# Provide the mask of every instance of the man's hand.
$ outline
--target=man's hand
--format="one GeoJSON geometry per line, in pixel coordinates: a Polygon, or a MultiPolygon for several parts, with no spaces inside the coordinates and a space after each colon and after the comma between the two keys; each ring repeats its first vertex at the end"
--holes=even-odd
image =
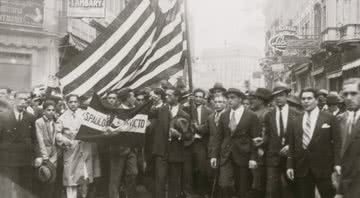
{"type": "Polygon", "coordinates": [[[253,138],[253,142],[256,147],[261,146],[264,142],[263,138],[261,137],[255,137],[257,138],[253,138]]]}
{"type": "Polygon", "coordinates": [[[337,175],[341,175],[341,166],[336,166],[335,165],[334,170],[337,175]]]}
{"type": "Polygon", "coordinates": [[[294,170],[292,169],[287,169],[287,172],[286,173],[288,178],[293,181],[294,179],[294,170]]]}
{"type": "Polygon", "coordinates": [[[170,137],[181,138],[181,133],[175,129],[174,128],[170,128],[170,137]]]}
{"type": "Polygon", "coordinates": [[[287,156],[289,151],[289,145],[287,145],[283,147],[280,151],[280,155],[285,156],[287,156]]]}
{"type": "Polygon", "coordinates": [[[210,162],[211,167],[215,169],[216,167],[217,169],[217,159],[216,158],[212,158],[211,157],[210,162]]]}
{"type": "Polygon", "coordinates": [[[37,168],[41,166],[43,162],[43,159],[41,157],[37,157],[39,158],[36,158],[34,162],[34,166],[37,168]]]}
{"type": "Polygon", "coordinates": [[[256,169],[257,167],[257,162],[253,160],[250,160],[249,163],[249,168],[252,169],[256,169]]]}

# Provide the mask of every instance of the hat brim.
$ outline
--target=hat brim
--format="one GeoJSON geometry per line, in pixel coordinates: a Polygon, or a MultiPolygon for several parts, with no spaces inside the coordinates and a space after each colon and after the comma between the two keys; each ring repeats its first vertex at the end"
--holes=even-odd
{"type": "Polygon", "coordinates": [[[288,94],[291,92],[291,89],[284,89],[282,90],[278,90],[273,92],[272,95],[273,96],[275,96],[279,94],[284,92],[288,94]]]}
{"type": "Polygon", "coordinates": [[[41,165],[43,166],[47,166],[44,168],[48,168],[49,169],[51,174],[50,175],[48,178],[43,177],[41,172],[41,168],[40,166],[37,170],[37,176],[40,181],[44,183],[51,183],[55,181],[56,175],[56,169],[55,165],[50,162],[46,162],[48,163],[41,165]]]}
{"type": "Polygon", "coordinates": [[[215,93],[216,90],[219,90],[225,93],[227,90],[224,88],[219,88],[221,87],[217,88],[213,88],[209,89],[210,94],[211,93],[215,93]]]}
{"type": "Polygon", "coordinates": [[[246,95],[243,93],[241,93],[233,91],[227,91],[226,93],[225,91],[225,95],[227,98],[229,94],[234,94],[240,97],[241,98],[246,98],[246,95]]]}
{"type": "Polygon", "coordinates": [[[262,100],[266,101],[266,102],[271,100],[272,99],[271,95],[270,97],[266,97],[259,95],[255,94],[251,94],[248,96],[253,97],[260,98],[262,100]]]}

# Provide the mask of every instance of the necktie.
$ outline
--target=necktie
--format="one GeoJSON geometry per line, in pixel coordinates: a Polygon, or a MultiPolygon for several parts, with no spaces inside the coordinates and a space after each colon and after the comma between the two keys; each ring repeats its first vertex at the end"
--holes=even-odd
{"type": "Polygon", "coordinates": [[[231,117],[229,125],[229,127],[232,133],[233,132],[234,132],[237,126],[237,124],[235,116],[235,111],[233,111],[231,117]]]}
{"type": "Polygon", "coordinates": [[[214,120],[216,124],[216,126],[218,126],[220,117],[220,113],[216,112],[215,115],[215,119],[214,120]]]}
{"type": "Polygon", "coordinates": [[[17,121],[18,120],[19,123],[22,119],[22,114],[23,113],[19,112],[18,117],[17,121]]]}
{"type": "Polygon", "coordinates": [[[279,106],[279,128],[280,134],[279,134],[282,139],[284,136],[284,124],[282,114],[282,108],[284,108],[279,106]]]}
{"type": "Polygon", "coordinates": [[[303,136],[303,147],[305,150],[308,146],[310,142],[311,138],[311,117],[309,113],[308,112],[307,117],[303,131],[304,131],[303,136]]]}

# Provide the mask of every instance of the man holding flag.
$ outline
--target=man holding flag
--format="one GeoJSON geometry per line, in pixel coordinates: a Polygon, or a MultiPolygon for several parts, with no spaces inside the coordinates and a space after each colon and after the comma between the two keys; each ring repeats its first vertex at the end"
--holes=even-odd
{"type": "MultiPolygon", "coordinates": [[[[109,194],[109,198],[119,198],[119,191],[121,182],[124,182],[126,187],[126,193],[128,198],[132,198],[136,197],[136,177],[138,174],[137,161],[137,157],[135,152],[133,148],[121,146],[116,142],[112,142],[110,146],[110,171],[109,194]]],[[[119,91],[117,96],[120,100],[120,104],[119,108],[127,110],[135,108],[135,100],[134,94],[131,89],[125,88],[119,91]]],[[[119,127],[117,128],[109,127],[108,130],[109,134],[124,131],[126,131],[126,129],[119,127]]]]}

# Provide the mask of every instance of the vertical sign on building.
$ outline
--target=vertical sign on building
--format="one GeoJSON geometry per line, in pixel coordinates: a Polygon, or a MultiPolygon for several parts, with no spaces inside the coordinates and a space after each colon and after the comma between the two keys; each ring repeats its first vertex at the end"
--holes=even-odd
{"type": "Polygon", "coordinates": [[[66,0],[68,1],[67,12],[67,16],[69,17],[84,18],[82,17],[97,18],[104,18],[105,16],[105,8],[106,10],[105,4],[106,0],[66,0]]]}

